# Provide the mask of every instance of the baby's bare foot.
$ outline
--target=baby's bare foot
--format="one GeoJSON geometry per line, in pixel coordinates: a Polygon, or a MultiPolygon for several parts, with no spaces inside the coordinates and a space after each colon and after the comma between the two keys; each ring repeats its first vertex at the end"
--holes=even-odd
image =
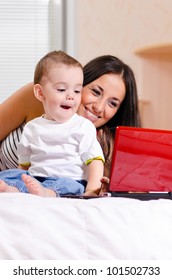
{"type": "Polygon", "coordinates": [[[19,192],[17,188],[12,186],[7,185],[4,181],[0,180],[0,192],[19,192]]]}
{"type": "Polygon", "coordinates": [[[48,197],[55,197],[56,195],[54,191],[50,189],[44,187],[34,178],[26,174],[23,174],[22,177],[23,180],[29,192],[29,193],[34,194],[39,196],[48,197]]]}

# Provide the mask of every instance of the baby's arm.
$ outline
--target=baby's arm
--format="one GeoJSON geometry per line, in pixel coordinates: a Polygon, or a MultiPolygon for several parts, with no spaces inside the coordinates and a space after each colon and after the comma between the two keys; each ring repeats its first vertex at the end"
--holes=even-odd
{"type": "Polygon", "coordinates": [[[96,160],[96,159],[92,161],[88,164],[88,179],[85,194],[83,195],[95,195],[95,196],[99,194],[101,187],[101,180],[103,176],[104,170],[104,164],[102,160],[96,160]]]}
{"type": "Polygon", "coordinates": [[[32,164],[25,164],[27,165],[19,164],[18,168],[24,170],[28,170],[31,165],[32,164]]]}
{"type": "Polygon", "coordinates": [[[18,164],[19,164],[18,168],[24,170],[28,170],[31,165],[30,159],[31,155],[31,149],[30,144],[32,139],[34,139],[33,134],[33,127],[32,122],[34,122],[35,121],[31,121],[27,123],[24,128],[23,131],[20,141],[18,145],[18,150],[17,148],[18,156],[18,164]]]}

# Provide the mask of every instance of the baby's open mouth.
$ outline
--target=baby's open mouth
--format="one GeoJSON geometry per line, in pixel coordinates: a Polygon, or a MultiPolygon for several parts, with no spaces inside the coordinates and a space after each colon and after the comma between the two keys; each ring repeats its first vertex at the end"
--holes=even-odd
{"type": "Polygon", "coordinates": [[[70,106],[62,105],[61,106],[62,108],[66,110],[70,109],[71,107],[70,106]]]}

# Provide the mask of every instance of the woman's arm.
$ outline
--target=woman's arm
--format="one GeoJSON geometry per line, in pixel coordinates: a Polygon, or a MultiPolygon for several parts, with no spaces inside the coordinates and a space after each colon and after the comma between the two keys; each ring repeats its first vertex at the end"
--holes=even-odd
{"type": "Polygon", "coordinates": [[[22,123],[27,122],[43,114],[44,112],[43,108],[42,103],[37,100],[34,95],[33,90],[33,83],[30,83],[18,90],[14,93],[6,100],[2,103],[0,105],[0,141],[1,141],[12,131],[21,125],[22,123]]]}

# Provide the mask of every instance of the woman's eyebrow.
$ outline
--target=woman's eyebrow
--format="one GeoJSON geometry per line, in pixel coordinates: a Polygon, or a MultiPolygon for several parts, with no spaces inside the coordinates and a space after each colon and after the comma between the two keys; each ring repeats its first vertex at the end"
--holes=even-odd
{"type": "Polygon", "coordinates": [[[103,92],[104,90],[100,85],[96,85],[99,89],[99,90],[103,92]]]}
{"type": "Polygon", "coordinates": [[[118,102],[119,102],[120,105],[122,102],[121,100],[115,97],[114,96],[114,100],[118,102]]]}
{"type": "Polygon", "coordinates": [[[113,99],[117,100],[117,101],[121,102],[117,97],[113,97],[113,99]]]}

